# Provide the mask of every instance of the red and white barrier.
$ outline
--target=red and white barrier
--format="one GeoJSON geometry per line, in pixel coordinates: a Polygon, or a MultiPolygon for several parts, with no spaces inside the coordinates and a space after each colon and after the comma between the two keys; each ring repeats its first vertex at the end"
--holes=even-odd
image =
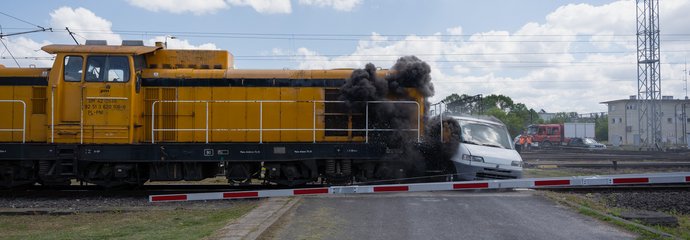
{"type": "Polygon", "coordinates": [[[599,186],[641,184],[647,185],[677,183],[690,183],[690,172],[677,172],[673,173],[632,174],[597,176],[582,176],[547,178],[534,178],[507,180],[495,180],[475,181],[420,183],[406,184],[338,186],[315,188],[247,191],[219,192],[160,195],[149,195],[149,202],[193,201],[198,200],[238,199],[249,198],[280,197],[306,195],[335,194],[373,193],[390,192],[410,192],[433,191],[486,189],[538,188],[556,187],[599,186]]]}

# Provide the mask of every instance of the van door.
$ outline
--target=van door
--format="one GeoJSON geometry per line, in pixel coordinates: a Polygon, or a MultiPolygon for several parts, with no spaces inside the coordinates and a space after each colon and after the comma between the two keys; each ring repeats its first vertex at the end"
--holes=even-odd
{"type": "Polygon", "coordinates": [[[83,86],[83,127],[84,143],[127,143],[129,140],[131,100],[131,91],[134,80],[130,56],[88,56],[86,60],[86,65],[83,86]]]}

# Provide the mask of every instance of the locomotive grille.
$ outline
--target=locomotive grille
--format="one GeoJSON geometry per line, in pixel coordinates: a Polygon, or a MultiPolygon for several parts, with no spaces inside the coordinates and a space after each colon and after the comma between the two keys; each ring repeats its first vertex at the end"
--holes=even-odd
{"type": "Polygon", "coordinates": [[[32,92],[32,114],[45,114],[46,112],[46,87],[33,87],[32,92]]]}
{"type": "MultiPolygon", "coordinates": [[[[342,103],[325,103],[324,117],[325,125],[326,129],[348,129],[348,119],[347,107],[342,103]]],[[[325,101],[337,101],[340,94],[339,89],[325,89],[325,101]]],[[[348,131],[325,131],[325,136],[348,136],[348,131]]]]}
{"type": "MultiPolygon", "coordinates": [[[[175,88],[146,88],[144,92],[145,122],[145,133],[151,133],[151,117],[152,105],[155,101],[168,100],[177,100],[177,93],[175,88]]],[[[177,111],[175,103],[157,103],[156,108],[155,129],[175,129],[177,124],[177,111]]],[[[155,134],[156,141],[177,141],[177,132],[173,131],[160,131],[155,134]]],[[[150,141],[151,134],[144,134],[146,140],[150,141]]]]}
{"type": "MultiPolygon", "coordinates": [[[[348,108],[347,104],[343,103],[325,103],[325,116],[324,118],[326,129],[363,129],[366,127],[364,109],[352,108],[348,108]]],[[[324,136],[345,136],[349,137],[358,136],[364,136],[366,132],[360,131],[326,131],[324,136]]],[[[325,100],[330,101],[339,101],[340,89],[325,89],[325,100]]]]}

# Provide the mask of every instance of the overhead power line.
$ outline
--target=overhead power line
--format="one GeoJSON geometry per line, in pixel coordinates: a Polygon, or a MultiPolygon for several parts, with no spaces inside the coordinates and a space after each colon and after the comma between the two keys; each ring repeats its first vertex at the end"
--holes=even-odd
{"type": "Polygon", "coordinates": [[[41,26],[27,21],[14,16],[8,14],[0,11],[0,14],[4,15],[11,18],[27,24],[34,26],[38,28],[45,29],[45,28],[41,26]]]}
{"type": "MultiPolygon", "coordinates": [[[[216,32],[194,31],[171,31],[149,30],[133,30],[117,29],[113,30],[95,29],[71,29],[77,31],[97,33],[104,33],[108,32],[119,33],[128,33],[140,35],[145,34],[149,35],[154,34],[158,34],[162,35],[166,34],[185,35],[183,34],[200,35],[223,35],[246,36],[271,36],[294,37],[370,37],[374,35],[370,34],[345,34],[313,33],[258,33],[236,32],[216,32]]],[[[410,36],[427,37],[432,37],[436,36],[445,37],[591,37],[595,36],[610,37],[629,37],[634,38],[636,34],[510,34],[506,35],[490,34],[485,35],[479,34],[378,34],[377,32],[376,36],[385,37],[406,37],[410,36]]],[[[690,33],[667,33],[665,34],[661,34],[661,36],[690,36],[690,33]]]]}
{"type": "MultiPolygon", "coordinates": [[[[170,31],[122,30],[96,29],[81,29],[71,28],[72,32],[90,33],[118,35],[142,37],[143,36],[152,36],[173,34],[177,37],[184,38],[205,38],[238,39],[279,40],[302,41],[361,41],[384,42],[404,41],[409,42],[456,42],[461,41],[481,43],[501,43],[505,42],[528,43],[635,43],[635,35],[631,34],[604,34],[600,35],[594,34],[519,34],[497,35],[463,34],[456,35],[450,34],[379,34],[375,35],[355,34],[324,34],[302,33],[288,34],[290,33],[257,33],[223,32],[181,31],[170,31]],[[588,37],[612,37],[615,39],[581,39],[588,37]],[[555,39],[561,37],[574,37],[579,39],[555,39]],[[409,37],[417,37],[420,39],[409,39],[409,37]],[[371,38],[372,36],[381,37],[375,39],[371,38]],[[460,37],[464,39],[452,39],[460,37]],[[534,39],[536,37],[541,39],[534,39]]],[[[669,38],[664,41],[679,42],[690,42],[690,33],[669,33],[660,35],[669,38]]]]}
{"type": "Polygon", "coordinates": [[[0,33],[0,38],[11,36],[24,34],[38,32],[51,31],[52,33],[52,28],[45,28],[41,26],[16,17],[3,12],[0,12],[0,14],[11,18],[24,23],[25,23],[36,27],[40,29],[33,30],[29,30],[20,32],[6,34],[0,33]]]}
{"type": "Polygon", "coordinates": [[[13,55],[10,50],[7,46],[2,38],[0,38],[0,43],[2,43],[2,44],[6,50],[12,58],[18,67],[21,67],[19,63],[15,57],[13,55]]]}

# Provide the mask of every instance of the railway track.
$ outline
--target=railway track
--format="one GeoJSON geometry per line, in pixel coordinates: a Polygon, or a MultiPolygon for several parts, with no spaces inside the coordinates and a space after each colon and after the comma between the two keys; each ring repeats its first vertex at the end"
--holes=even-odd
{"type": "Polygon", "coordinates": [[[639,151],[607,150],[597,150],[597,151],[577,149],[547,149],[545,150],[522,151],[520,154],[524,161],[579,161],[583,160],[588,161],[608,161],[615,160],[620,162],[625,161],[656,161],[675,162],[677,161],[686,162],[690,161],[690,151],[665,152],[639,151]]]}
{"type": "Polygon", "coordinates": [[[38,185],[14,189],[8,189],[0,190],[0,198],[90,198],[97,197],[101,198],[114,197],[145,197],[155,194],[170,194],[187,193],[210,192],[244,191],[255,190],[270,190],[292,188],[309,188],[322,187],[325,185],[316,184],[294,187],[271,185],[262,185],[258,184],[237,186],[216,184],[159,184],[155,185],[145,185],[132,188],[105,188],[93,185],[45,186],[38,185]]]}
{"type": "Polygon", "coordinates": [[[657,185],[619,185],[597,186],[579,186],[557,187],[550,187],[540,188],[540,190],[554,191],[559,192],[608,192],[617,191],[621,192],[630,191],[685,191],[690,192],[690,183],[686,184],[679,184],[657,185]]]}
{"type": "Polygon", "coordinates": [[[646,169],[651,168],[690,168],[690,162],[620,162],[617,160],[613,160],[609,161],[605,161],[589,162],[584,163],[580,162],[575,163],[573,162],[556,161],[542,162],[525,162],[525,168],[537,168],[541,169],[558,168],[604,168],[621,169],[642,168],[646,169]]]}

